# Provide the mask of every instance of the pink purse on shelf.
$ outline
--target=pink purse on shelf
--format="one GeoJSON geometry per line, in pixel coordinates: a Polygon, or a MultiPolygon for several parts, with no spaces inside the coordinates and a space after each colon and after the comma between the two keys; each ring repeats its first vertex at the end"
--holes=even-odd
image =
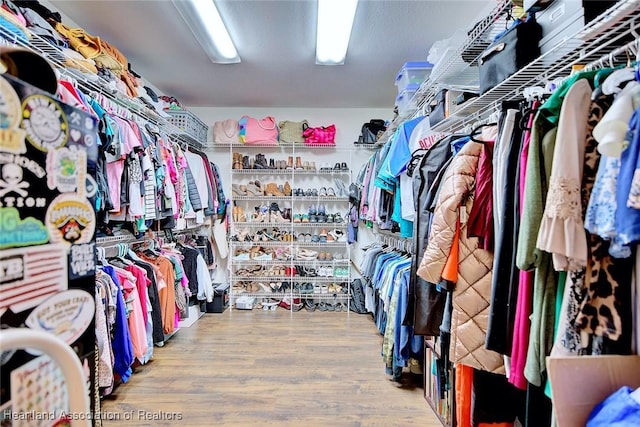
{"type": "Polygon", "coordinates": [[[214,122],[213,129],[213,139],[215,143],[223,143],[236,144],[240,142],[239,135],[239,130],[238,121],[233,119],[226,119],[226,120],[214,122]]]}
{"type": "Polygon", "coordinates": [[[270,116],[265,117],[262,119],[256,119],[248,116],[244,116],[239,120],[240,132],[240,141],[245,144],[250,145],[277,145],[279,134],[278,127],[275,118],[270,116]]]}
{"type": "Polygon", "coordinates": [[[335,140],[336,128],[333,124],[326,127],[308,127],[303,131],[303,135],[305,139],[305,144],[310,145],[335,145],[335,140]]]}

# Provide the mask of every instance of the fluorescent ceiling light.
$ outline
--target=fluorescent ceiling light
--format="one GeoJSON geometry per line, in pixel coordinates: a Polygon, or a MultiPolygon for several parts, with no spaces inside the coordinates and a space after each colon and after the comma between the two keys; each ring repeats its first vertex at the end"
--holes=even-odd
{"type": "Polygon", "coordinates": [[[339,65],[344,64],[345,59],[358,1],[356,0],[318,0],[317,40],[316,43],[316,64],[325,65],[339,65]]]}
{"type": "Polygon", "coordinates": [[[171,0],[174,5],[212,62],[225,64],[234,63],[239,63],[241,60],[214,2],[214,0],[171,0]]]}

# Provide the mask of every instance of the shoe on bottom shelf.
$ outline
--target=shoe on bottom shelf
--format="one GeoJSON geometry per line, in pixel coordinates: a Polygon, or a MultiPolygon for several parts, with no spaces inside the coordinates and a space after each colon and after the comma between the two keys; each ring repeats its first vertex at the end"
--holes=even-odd
{"type": "Polygon", "coordinates": [[[305,299],[304,302],[304,307],[307,311],[311,312],[315,311],[316,306],[315,305],[313,300],[311,299],[305,299]]]}

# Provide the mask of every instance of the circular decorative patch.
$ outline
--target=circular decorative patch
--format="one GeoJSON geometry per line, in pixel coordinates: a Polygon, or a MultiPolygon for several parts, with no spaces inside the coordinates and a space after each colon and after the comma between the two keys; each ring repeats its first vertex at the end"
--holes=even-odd
{"type": "Polygon", "coordinates": [[[49,231],[51,243],[66,243],[70,244],[81,243],[88,243],[93,239],[95,228],[95,213],[92,206],[85,198],[81,198],[74,194],[61,194],[52,201],[47,211],[46,216],[45,223],[49,231]]]}
{"type": "Polygon", "coordinates": [[[59,148],[66,143],[68,139],[69,129],[67,119],[60,105],[54,100],[44,95],[37,94],[25,98],[22,105],[22,110],[23,117],[22,126],[25,130],[27,134],[27,140],[35,147],[39,150],[46,152],[50,150],[59,148]]]}

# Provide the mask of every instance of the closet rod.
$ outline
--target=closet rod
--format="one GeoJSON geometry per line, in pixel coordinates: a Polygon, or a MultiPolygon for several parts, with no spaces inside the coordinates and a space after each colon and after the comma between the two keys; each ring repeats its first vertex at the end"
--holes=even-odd
{"type": "Polygon", "coordinates": [[[608,54],[604,55],[598,59],[587,64],[584,68],[586,70],[591,70],[595,68],[601,68],[607,65],[611,65],[616,57],[622,54],[632,54],[637,56],[640,49],[640,38],[636,37],[633,41],[629,42],[626,44],[615,49],[608,54]]]}

